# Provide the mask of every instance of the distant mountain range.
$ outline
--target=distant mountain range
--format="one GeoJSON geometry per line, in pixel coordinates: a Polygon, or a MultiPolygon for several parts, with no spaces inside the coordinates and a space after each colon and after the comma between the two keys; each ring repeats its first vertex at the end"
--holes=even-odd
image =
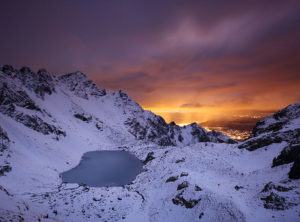
{"type": "Polygon", "coordinates": [[[198,221],[202,219],[206,221],[299,221],[300,185],[300,102],[293,104],[258,122],[251,135],[246,141],[238,142],[218,131],[207,131],[196,123],[181,127],[172,122],[167,124],[163,118],[145,110],[123,91],[111,93],[95,85],[87,76],[80,72],[76,72],[60,76],[54,76],[44,69],[34,72],[26,66],[18,70],[9,65],[3,65],[0,70],[0,221],[26,221],[40,220],[61,221],[198,221]],[[95,188],[73,184],[65,184],[61,182],[60,173],[77,165],[83,153],[93,150],[124,150],[132,153],[145,162],[143,170],[132,183],[123,187],[95,188]]]}

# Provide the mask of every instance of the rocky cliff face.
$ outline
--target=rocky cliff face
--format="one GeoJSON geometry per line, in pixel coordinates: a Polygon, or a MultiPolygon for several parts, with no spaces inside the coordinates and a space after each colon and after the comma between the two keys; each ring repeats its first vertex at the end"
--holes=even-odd
{"type": "Polygon", "coordinates": [[[11,167],[9,161],[10,157],[10,153],[9,146],[10,140],[8,137],[7,133],[0,127],[0,164],[0,176],[4,176],[7,173],[11,171],[11,167]]]}
{"type": "Polygon", "coordinates": [[[67,88],[75,94],[75,95],[84,99],[88,99],[91,96],[97,97],[105,96],[106,94],[106,90],[104,89],[99,88],[81,72],[74,72],[76,73],[72,73],[61,76],[58,77],[58,81],[67,88]]]}
{"type": "Polygon", "coordinates": [[[284,142],[287,144],[281,152],[278,157],[274,158],[272,167],[280,166],[284,164],[293,163],[293,165],[288,176],[292,179],[300,179],[300,101],[287,107],[277,112],[273,115],[261,120],[256,124],[250,137],[246,141],[239,145],[239,148],[245,148],[250,151],[251,151],[270,145],[274,143],[280,143],[284,142]]]}
{"type": "Polygon", "coordinates": [[[44,120],[45,116],[47,115],[47,111],[40,108],[34,100],[44,99],[45,94],[50,95],[55,92],[55,88],[53,78],[51,75],[44,70],[40,70],[36,73],[32,72],[29,68],[25,67],[19,70],[15,70],[10,66],[3,66],[0,75],[0,113],[1,113],[17,121],[34,130],[43,134],[53,134],[57,136],[61,135],[66,136],[66,133],[60,129],[60,127],[51,124],[44,120]]]}
{"type": "Polygon", "coordinates": [[[248,139],[239,146],[239,148],[245,148],[249,150],[253,150],[269,145],[273,143],[280,143],[283,141],[294,144],[300,143],[300,101],[287,107],[277,112],[273,115],[263,119],[257,122],[249,139],[248,139]]]}
{"type": "Polygon", "coordinates": [[[86,122],[90,122],[93,118],[99,122],[97,124],[99,129],[102,121],[106,122],[108,126],[113,128],[115,124],[122,125],[136,140],[140,140],[146,142],[152,142],[162,146],[187,145],[202,142],[229,143],[235,143],[235,141],[220,132],[208,132],[200,126],[195,123],[185,127],[181,127],[173,123],[167,124],[163,118],[143,109],[123,91],[114,92],[110,94],[104,89],[98,87],[81,72],[76,72],[56,77],[42,69],[35,73],[29,67],[24,67],[19,70],[15,69],[7,64],[0,69],[0,112],[34,130],[46,135],[53,133],[55,140],[67,135],[66,130],[55,121],[55,116],[48,109],[47,100],[59,92],[69,95],[64,98],[73,104],[73,112],[65,116],[65,118],[77,118],[87,116],[86,122]],[[98,108],[101,109],[108,104],[104,109],[109,113],[109,109],[118,116],[114,116],[111,120],[112,124],[106,119],[99,114],[97,118],[94,113],[89,110],[85,111],[79,101],[73,97],[91,101],[88,103],[97,103],[98,108]]]}

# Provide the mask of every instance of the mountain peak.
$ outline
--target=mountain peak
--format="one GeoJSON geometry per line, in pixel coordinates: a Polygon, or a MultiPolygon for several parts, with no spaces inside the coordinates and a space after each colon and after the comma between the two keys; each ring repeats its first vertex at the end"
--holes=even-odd
{"type": "Polygon", "coordinates": [[[25,87],[29,90],[35,93],[36,96],[40,98],[44,99],[45,94],[51,95],[55,90],[53,79],[54,77],[48,72],[44,69],[40,69],[37,73],[33,72],[30,68],[25,66],[23,67],[19,70],[10,65],[5,65],[0,69],[5,76],[6,76],[8,81],[9,81],[14,85],[21,87],[25,87]]]}
{"type": "Polygon", "coordinates": [[[74,79],[74,78],[78,80],[87,80],[92,81],[86,76],[88,75],[86,75],[80,71],[75,71],[77,72],[74,72],[66,74],[59,76],[59,79],[74,79]]]}
{"type": "Polygon", "coordinates": [[[106,94],[106,90],[100,88],[94,84],[92,80],[91,80],[83,73],[79,71],[63,75],[58,77],[58,80],[77,96],[83,98],[83,99],[87,99],[91,96],[99,97],[101,96],[105,96],[106,94]]]}

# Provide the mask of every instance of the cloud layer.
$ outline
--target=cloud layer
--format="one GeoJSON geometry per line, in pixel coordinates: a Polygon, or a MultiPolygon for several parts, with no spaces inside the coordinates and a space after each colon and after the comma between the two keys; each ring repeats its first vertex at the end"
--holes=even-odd
{"type": "Polygon", "coordinates": [[[6,1],[1,5],[0,24],[2,32],[0,36],[0,63],[4,64],[9,63],[18,67],[27,65],[36,69],[43,67],[58,74],[79,70],[83,71],[101,87],[113,90],[123,89],[145,107],[155,110],[174,110],[180,112],[189,109],[205,113],[229,110],[254,109],[258,110],[276,109],[299,100],[300,72],[300,5],[299,1],[268,1],[264,0],[234,1],[178,1],[174,0],[160,1],[58,1],[16,1],[6,1]]]}

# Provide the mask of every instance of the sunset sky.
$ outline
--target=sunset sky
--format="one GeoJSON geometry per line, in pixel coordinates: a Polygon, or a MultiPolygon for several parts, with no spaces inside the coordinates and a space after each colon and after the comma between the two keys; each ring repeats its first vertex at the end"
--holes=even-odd
{"type": "Polygon", "coordinates": [[[0,65],[10,64],[17,68],[28,66],[35,70],[43,67],[54,74],[62,74],[79,70],[83,72],[99,86],[113,91],[122,89],[145,108],[161,115],[168,121],[174,120],[178,124],[219,119],[245,115],[253,115],[257,112],[273,111],[300,100],[300,1],[253,0],[245,1],[212,0],[182,1],[173,0],[101,1],[53,0],[27,1],[2,0],[0,18],[0,65]]]}

